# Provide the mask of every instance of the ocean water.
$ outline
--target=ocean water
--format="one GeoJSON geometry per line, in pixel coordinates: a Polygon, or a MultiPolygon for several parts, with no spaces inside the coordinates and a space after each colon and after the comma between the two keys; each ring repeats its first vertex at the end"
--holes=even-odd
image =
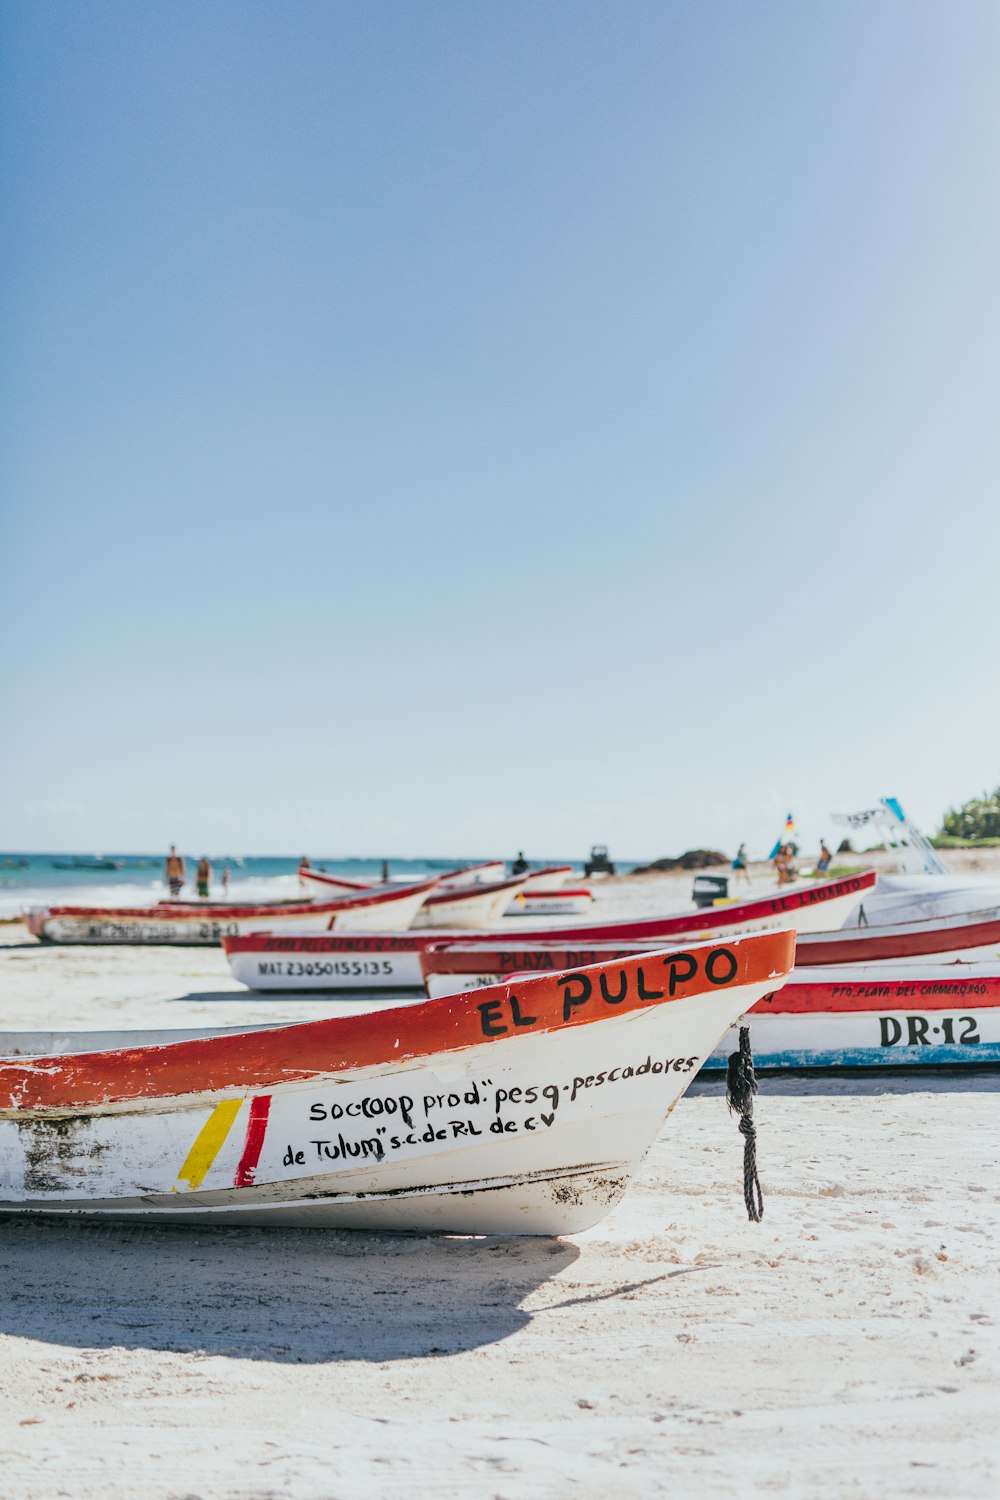
{"type": "MultiPolygon", "coordinates": [[[[165,855],[121,855],[37,854],[0,852],[0,918],[18,916],[25,907],[38,904],[55,905],[63,904],[119,906],[151,904],[169,895],[163,877],[165,855]]],[[[227,864],[231,870],[228,898],[236,902],[286,900],[300,895],[296,872],[300,857],[221,856],[213,859],[212,899],[222,900],[221,874],[227,864]]],[[[389,859],[392,881],[415,881],[486,857],[467,856],[450,859],[389,859]]],[[[381,858],[310,858],[315,868],[361,881],[382,879],[381,858]]],[[[194,877],[199,856],[185,855],[188,879],[180,898],[195,899],[194,877]]],[[[569,864],[571,860],[555,858],[531,863],[569,864]]],[[[581,872],[582,862],[576,862],[574,868],[581,872]]]]}

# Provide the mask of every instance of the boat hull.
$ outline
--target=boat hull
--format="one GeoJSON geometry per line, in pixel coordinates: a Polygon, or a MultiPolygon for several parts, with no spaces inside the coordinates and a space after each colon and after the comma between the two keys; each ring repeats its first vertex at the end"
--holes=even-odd
{"type": "Polygon", "coordinates": [[[334,901],[253,906],[204,906],[162,903],[149,908],[33,908],[28,915],[29,930],[43,941],[65,944],[141,944],[189,946],[218,946],[224,939],[262,930],[290,936],[338,932],[376,932],[409,926],[435,882],[425,882],[413,887],[367,892],[334,901]]]}
{"type": "Polygon", "coordinates": [[[668,953],[528,984],[380,1014],[105,1053],[0,1062],[0,1210],[14,1212],[206,1223],[285,1224],[492,1234],[564,1234],[589,1228],[617,1201],[659,1128],[718,1039],[749,1005],[784,979],[794,953],[791,933],[692,950],[693,966],[668,953]]]}
{"type": "Polygon", "coordinates": [[[415,930],[434,927],[438,928],[479,930],[486,929],[502,919],[507,908],[523,889],[524,878],[516,878],[496,884],[465,884],[449,890],[437,891],[430,895],[414,918],[411,924],[415,930]]]}
{"type": "Polygon", "coordinates": [[[579,889],[531,890],[527,888],[506,908],[505,917],[584,916],[589,915],[594,899],[590,890],[579,889]]]}
{"type": "MultiPolygon", "coordinates": [[[[758,1071],[776,1069],[929,1066],[995,1066],[1000,1064],[1000,972],[995,965],[939,964],[914,970],[912,978],[901,977],[898,965],[865,966],[843,970],[796,971],[779,993],[762,998],[752,1012],[755,1064],[758,1071]]],[[[704,1066],[724,1069],[735,1039],[732,1033],[721,1041],[704,1066]]]]}

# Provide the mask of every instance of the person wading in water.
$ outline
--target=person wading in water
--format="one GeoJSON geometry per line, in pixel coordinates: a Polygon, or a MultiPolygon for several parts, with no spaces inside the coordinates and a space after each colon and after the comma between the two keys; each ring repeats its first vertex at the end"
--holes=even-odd
{"type": "Polygon", "coordinates": [[[172,844],[165,864],[165,877],[171,896],[176,897],[180,894],[185,878],[185,865],[183,857],[177,853],[176,846],[172,844]]]}

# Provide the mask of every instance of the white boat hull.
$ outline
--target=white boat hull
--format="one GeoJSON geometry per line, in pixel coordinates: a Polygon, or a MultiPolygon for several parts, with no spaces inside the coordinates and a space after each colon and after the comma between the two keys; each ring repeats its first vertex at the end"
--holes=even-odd
{"type": "Polygon", "coordinates": [[[371,932],[407,929],[422,906],[429,888],[425,885],[370,900],[356,895],[341,902],[310,903],[227,909],[225,914],[199,910],[197,906],[172,907],[165,903],[146,909],[95,909],[86,911],[34,908],[28,915],[29,928],[40,940],[63,944],[159,944],[189,946],[218,946],[223,939],[260,931],[291,936],[328,933],[371,932]]]}
{"type": "Polygon", "coordinates": [[[877,887],[846,920],[844,926],[872,929],[921,921],[932,921],[963,916],[1000,905],[1000,885],[990,880],[975,881],[955,876],[928,875],[906,876],[880,875],[877,887]]]}
{"type": "MultiPolygon", "coordinates": [[[[794,971],[787,986],[759,1002],[752,1015],[755,1062],[757,1069],[995,1065],[1000,1063],[1000,970],[993,964],[936,962],[908,971],[896,964],[866,965],[794,971]]],[[[706,1064],[708,1068],[724,1067],[734,1039],[732,1033],[721,1041],[706,1064]]]]}
{"type": "Polygon", "coordinates": [[[288,943],[271,943],[263,935],[249,948],[226,951],[233,977],[253,990],[313,990],[317,991],[423,989],[421,951],[404,935],[395,935],[354,940],[345,938],[316,952],[310,944],[298,948],[288,943]]]}
{"type": "Polygon", "coordinates": [[[533,892],[527,889],[510,904],[505,913],[506,917],[577,916],[583,917],[589,914],[593,903],[593,897],[589,891],[537,890],[533,892]]]}
{"type": "Polygon", "coordinates": [[[488,928],[502,920],[506,910],[523,886],[523,882],[507,881],[496,887],[469,885],[431,896],[423,905],[411,923],[414,930],[436,928],[476,930],[488,928]]]}

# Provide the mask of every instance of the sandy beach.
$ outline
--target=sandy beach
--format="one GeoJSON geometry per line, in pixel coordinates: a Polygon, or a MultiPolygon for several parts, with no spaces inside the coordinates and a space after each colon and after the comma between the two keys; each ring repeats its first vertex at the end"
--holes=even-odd
{"type": "MultiPolygon", "coordinates": [[[[640,1495],[995,1496],[1000,1484],[1000,1207],[996,1074],[964,1075],[763,1080],[757,1108],[765,1221],[747,1224],[741,1196],[741,1142],[718,1081],[698,1082],[673,1115],[623,1203],[598,1227],[571,1240],[459,1239],[318,1232],[67,1226],[0,1220],[0,1420],[4,1449],[0,1497],[207,1497],[640,1495]]],[[[343,1011],[336,997],[249,1000],[215,950],[42,948],[12,924],[0,930],[0,1015],[4,1029],[240,1023],[343,1011]]],[[[676,905],[690,887],[687,877],[609,882],[599,895],[604,910],[676,905]]]]}

